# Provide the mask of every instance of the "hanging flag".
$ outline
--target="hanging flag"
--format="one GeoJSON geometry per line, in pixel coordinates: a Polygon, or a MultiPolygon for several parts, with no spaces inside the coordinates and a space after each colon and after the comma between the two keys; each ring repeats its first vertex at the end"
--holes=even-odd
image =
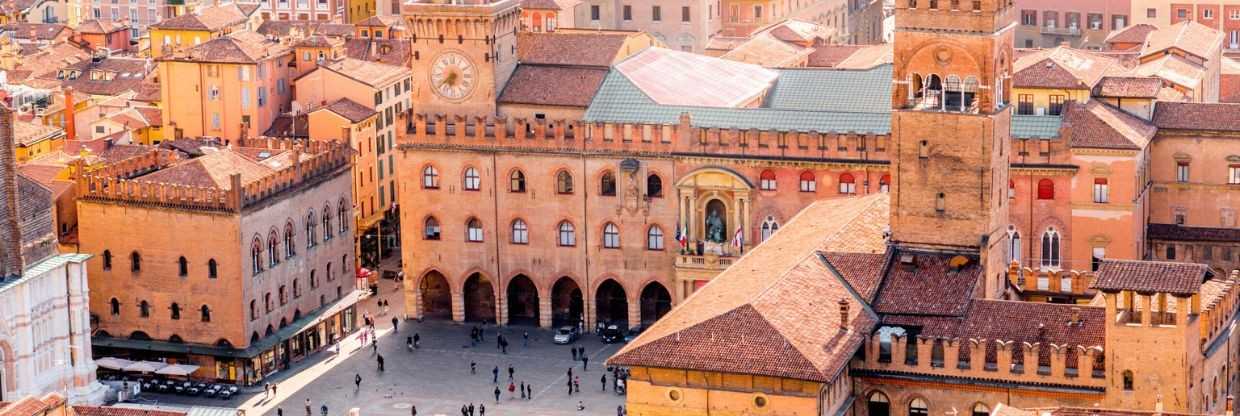
{"type": "Polygon", "coordinates": [[[743,231],[742,227],[737,227],[737,229],[733,239],[732,240],[732,245],[735,249],[739,250],[743,249],[744,242],[743,235],[743,231]]]}
{"type": "Polygon", "coordinates": [[[676,229],[676,233],[675,237],[678,242],[681,246],[682,249],[687,247],[687,229],[682,228],[682,225],[678,224],[676,229]]]}

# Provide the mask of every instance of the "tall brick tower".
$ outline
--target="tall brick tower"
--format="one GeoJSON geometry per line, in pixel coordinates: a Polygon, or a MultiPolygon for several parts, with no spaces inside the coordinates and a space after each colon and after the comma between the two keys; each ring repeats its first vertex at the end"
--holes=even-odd
{"type": "Polygon", "coordinates": [[[516,66],[516,30],[520,22],[519,0],[408,0],[401,5],[401,15],[412,32],[414,85],[413,107],[416,112],[474,116],[496,116],[496,98],[516,66]]]}
{"type": "Polygon", "coordinates": [[[892,164],[893,172],[891,219],[892,241],[901,246],[979,253],[986,271],[984,290],[986,298],[1001,297],[1005,286],[1003,274],[1006,244],[1009,127],[1010,121],[1009,97],[1013,43],[1014,11],[1012,0],[897,0],[892,99],[892,135],[896,151],[892,164]]]}

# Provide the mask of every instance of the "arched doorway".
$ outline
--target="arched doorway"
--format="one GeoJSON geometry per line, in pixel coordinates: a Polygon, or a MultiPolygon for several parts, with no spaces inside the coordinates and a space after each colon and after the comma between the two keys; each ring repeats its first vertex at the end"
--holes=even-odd
{"type": "Polygon", "coordinates": [[[495,313],[495,300],[494,289],[491,281],[479,273],[473,273],[466,280],[464,286],[464,315],[465,321],[495,322],[495,313]]]}
{"type": "Polygon", "coordinates": [[[876,392],[871,393],[867,399],[867,416],[890,416],[890,402],[888,398],[885,394],[876,391],[876,392]]]}
{"type": "Polygon", "coordinates": [[[565,276],[557,280],[552,289],[552,325],[556,327],[575,324],[584,318],[584,308],[582,292],[577,284],[572,278],[565,276]]]}
{"type": "Polygon", "coordinates": [[[519,274],[511,279],[508,285],[506,299],[508,310],[508,325],[532,325],[537,326],[539,322],[539,302],[537,289],[533,282],[527,276],[519,274]]]}
{"type": "Polygon", "coordinates": [[[452,319],[451,291],[446,278],[442,274],[437,271],[432,270],[424,275],[419,284],[419,291],[422,303],[422,317],[432,319],[452,319]]]}
{"type": "Polygon", "coordinates": [[[653,323],[670,311],[671,307],[671,299],[670,294],[666,288],[659,282],[651,282],[642,290],[640,302],[641,310],[640,309],[641,324],[646,327],[653,323]]]}
{"type": "Polygon", "coordinates": [[[599,286],[596,292],[596,322],[608,324],[616,324],[623,328],[628,327],[627,316],[628,306],[624,288],[619,283],[612,279],[608,279],[599,286]]]}

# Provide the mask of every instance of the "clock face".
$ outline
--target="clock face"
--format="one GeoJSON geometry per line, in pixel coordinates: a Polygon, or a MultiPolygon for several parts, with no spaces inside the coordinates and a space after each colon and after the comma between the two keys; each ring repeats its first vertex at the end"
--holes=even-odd
{"type": "Polygon", "coordinates": [[[475,66],[468,58],[461,54],[454,52],[444,52],[436,57],[430,68],[430,74],[431,90],[445,99],[456,101],[463,100],[471,94],[477,85],[478,78],[475,66]]]}

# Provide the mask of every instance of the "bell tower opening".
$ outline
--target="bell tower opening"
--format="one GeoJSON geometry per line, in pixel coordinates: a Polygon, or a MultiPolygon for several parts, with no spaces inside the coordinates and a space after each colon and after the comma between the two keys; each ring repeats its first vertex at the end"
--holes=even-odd
{"type": "Polygon", "coordinates": [[[1000,297],[1005,289],[1003,275],[1008,214],[1005,200],[1009,172],[1004,147],[1009,145],[1010,112],[1006,95],[1010,90],[1012,45],[1015,22],[1013,0],[985,0],[962,2],[901,0],[897,2],[892,101],[892,137],[896,149],[892,162],[893,175],[891,221],[893,243],[904,246],[978,253],[986,268],[985,297],[1000,297]]]}

